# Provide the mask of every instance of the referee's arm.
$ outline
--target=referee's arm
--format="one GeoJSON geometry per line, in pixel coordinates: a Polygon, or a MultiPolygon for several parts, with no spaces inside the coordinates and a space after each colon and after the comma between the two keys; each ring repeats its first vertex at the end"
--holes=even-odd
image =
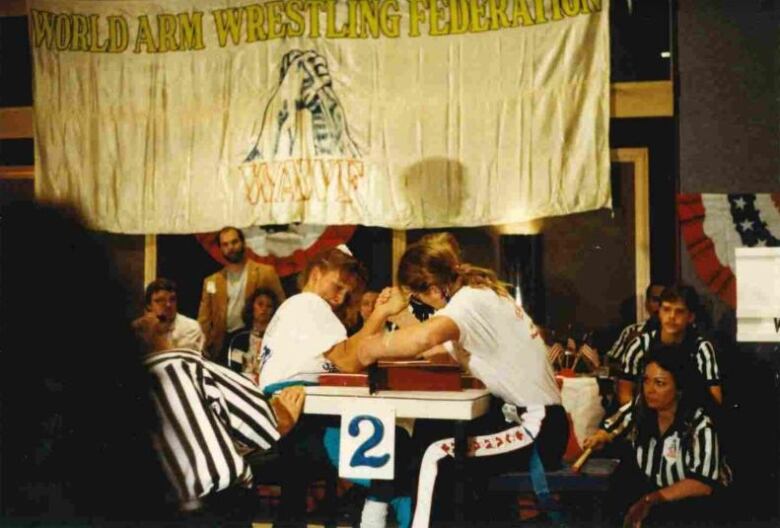
{"type": "Polygon", "coordinates": [[[634,401],[623,405],[612,415],[604,420],[603,429],[609,433],[614,435],[618,435],[627,430],[634,422],[634,401]]]}
{"type": "Polygon", "coordinates": [[[210,373],[214,381],[218,386],[224,398],[230,420],[231,434],[238,441],[250,448],[268,449],[280,439],[278,428],[277,418],[268,400],[261,390],[244,376],[220,365],[209,363],[210,373]]]}
{"type": "Polygon", "coordinates": [[[684,461],[686,477],[696,479],[710,486],[714,485],[719,481],[721,470],[721,459],[718,435],[710,418],[700,408],[694,416],[691,425],[691,447],[686,450],[684,461]]]}
{"type": "Polygon", "coordinates": [[[695,358],[699,372],[703,375],[713,399],[720,405],[722,402],[722,391],[720,373],[716,355],[714,348],[711,342],[706,340],[701,340],[698,345],[695,358]]]}
{"type": "Polygon", "coordinates": [[[636,326],[632,324],[625,327],[621,332],[618,338],[607,353],[607,357],[616,362],[621,362],[626,346],[630,340],[629,337],[636,326]]]}
{"type": "MultiPolygon", "coordinates": [[[[267,447],[279,436],[273,426],[267,426],[255,417],[262,407],[273,417],[263,399],[261,404],[252,398],[246,398],[246,394],[229,379],[225,392],[226,410],[215,401],[206,399],[196,388],[195,379],[201,379],[207,391],[217,387],[226,376],[204,376],[192,362],[169,362],[152,369],[152,385],[153,399],[162,421],[158,442],[163,465],[181,500],[185,504],[235,485],[251,484],[252,471],[237,448],[237,443],[250,447],[267,447]]],[[[273,419],[264,422],[274,423],[273,419]]]]}

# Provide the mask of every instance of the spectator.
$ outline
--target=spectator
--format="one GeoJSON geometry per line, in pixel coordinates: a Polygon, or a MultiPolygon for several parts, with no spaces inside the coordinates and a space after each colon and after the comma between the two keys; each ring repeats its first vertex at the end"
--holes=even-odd
{"type": "Polygon", "coordinates": [[[228,346],[228,355],[232,369],[256,376],[259,375],[259,368],[261,361],[262,340],[269,323],[281,302],[275,292],[268,288],[257,288],[247,300],[242,317],[244,324],[244,329],[236,333],[231,339],[228,346]]]}
{"type": "Polygon", "coordinates": [[[145,307],[146,311],[155,315],[161,323],[170,341],[174,347],[187,348],[198,352],[202,352],[205,339],[201,328],[197,321],[178,312],[177,297],[177,286],[173,281],[165,278],[159,278],[148,284],[145,293],[145,307]]]}
{"type": "Polygon", "coordinates": [[[360,306],[360,315],[363,322],[367,321],[374,309],[377,299],[379,295],[379,292],[374,290],[366,290],[361,297],[360,306]]]}
{"type": "Polygon", "coordinates": [[[225,227],[217,234],[217,242],[221,252],[227,263],[223,269],[207,277],[203,283],[198,316],[198,320],[206,337],[205,352],[206,357],[221,364],[227,364],[226,345],[229,341],[229,335],[243,328],[242,315],[246,300],[258,287],[267,287],[274,291],[282,301],[285,297],[280,281],[273,267],[252,261],[246,254],[245,239],[242,231],[234,227],[225,227]]]}

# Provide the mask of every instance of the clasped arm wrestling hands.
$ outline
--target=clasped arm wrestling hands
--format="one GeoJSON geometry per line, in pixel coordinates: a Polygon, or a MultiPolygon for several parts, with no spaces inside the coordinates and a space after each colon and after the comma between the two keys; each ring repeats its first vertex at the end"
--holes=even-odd
{"type": "MultiPolygon", "coordinates": [[[[383,289],[377,298],[374,310],[380,312],[385,320],[391,320],[395,318],[400,318],[405,322],[409,322],[401,317],[409,305],[410,294],[397,287],[389,287],[383,289]]],[[[357,351],[357,356],[360,363],[365,367],[374,363],[378,358],[375,353],[378,348],[386,347],[388,339],[392,339],[392,333],[384,334],[381,332],[364,340],[360,345],[357,351]]]]}
{"type": "Polygon", "coordinates": [[[397,287],[383,289],[378,298],[375,310],[382,310],[384,315],[401,323],[401,330],[387,333],[377,332],[363,340],[357,350],[357,358],[362,366],[366,367],[381,359],[401,359],[424,358],[437,362],[447,354],[441,343],[457,340],[459,336],[459,329],[449,317],[433,317],[422,323],[404,314],[408,314],[407,309],[411,295],[406,291],[397,287]]]}
{"type": "Polygon", "coordinates": [[[405,292],[399,287],[389,287],[383,289],[377,298],[375,309],[381,309],[387,318],[392,318],[401,314],[407,307],[409,303],[410,294],[405,292]]]}

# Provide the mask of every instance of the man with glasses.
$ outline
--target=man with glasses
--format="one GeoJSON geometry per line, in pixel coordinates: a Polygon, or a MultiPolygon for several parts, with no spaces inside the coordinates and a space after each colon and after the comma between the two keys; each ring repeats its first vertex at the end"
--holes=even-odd
{"type": "Polygon", "coordinates": [[[149,283],[145,291],[145,309],[147,313],[153,314],[165,329],[168,338],[174,347],[181,348],[187,348],[198,352],[202,352],[205,339],[199,323],[195,320],[178,312],[177,297],[177,287],[173,280],[163,278],[159,278],[149,283]]]}

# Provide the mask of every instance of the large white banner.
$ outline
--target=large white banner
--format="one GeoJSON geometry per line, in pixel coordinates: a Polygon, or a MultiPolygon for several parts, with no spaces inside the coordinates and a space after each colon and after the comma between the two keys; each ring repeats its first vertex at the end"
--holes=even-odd
{"type": "Polygon", "coordinates": [[[227,224],[241,226],[300,222],[312,224],[358,224],[403,228],[502,224],[607,207],[611,202],[609,171],[609,62],[608,1],[600,0],[280,0],[264,2],[213,0],[118,1],[29,0],[35,88],[36,188],[39,198],[76,202],[94,228],[123,233],[187,233],[213,231],[227,224]]]}

